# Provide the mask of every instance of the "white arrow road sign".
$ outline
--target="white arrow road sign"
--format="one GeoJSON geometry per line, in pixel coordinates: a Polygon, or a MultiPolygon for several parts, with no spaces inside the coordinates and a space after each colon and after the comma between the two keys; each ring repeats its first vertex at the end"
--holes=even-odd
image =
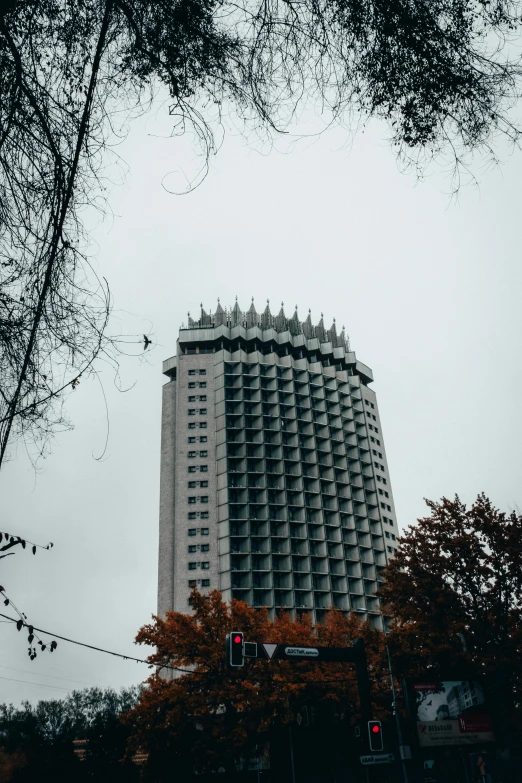
{"type": "Polygon", "coordinates": [[[278,646],[277,644],[264,644],[262,645],[269,659],[273,659],[272,658],[278,646]]]}

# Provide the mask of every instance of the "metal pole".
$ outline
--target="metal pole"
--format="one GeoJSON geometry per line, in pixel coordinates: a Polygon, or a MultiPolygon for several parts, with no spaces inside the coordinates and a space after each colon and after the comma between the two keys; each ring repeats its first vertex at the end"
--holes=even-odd
{"type": "Polygon", "coordinates": [[[395,717],[399,747],[399,753],[401,757],[401,763],[404,781],[404,783],[408,783],[408,779],[407,768],[405,764],[405,761],[402,757],[403,738],[401,724],[396,702],[396,693],[394,683],[390,652],[388,646],[386,645],[389,672],[390,676],[393,704],[393,712],[395,717]]]}
{"type": "Polygon", "coordinates": [[[292,776],[292,783],[296,783],[295,778],[294,752],[293,747],[293,742],[291,725],[290,723],[288,727],[289,731],[290,751],[291,762],[292,776]]]}
{"type": "MultiPolygon", "coordinates": [[[[356,671],[358,686],[361,712],[363,727],[372,719],[372,711],[370,685],[367,664],[364,641],[358,638],[354,640],[353,647],[357,654],[356,663],[356,671]]],[[[366,730],[363,735],[364,741],[368,742],[366,730]]]]}

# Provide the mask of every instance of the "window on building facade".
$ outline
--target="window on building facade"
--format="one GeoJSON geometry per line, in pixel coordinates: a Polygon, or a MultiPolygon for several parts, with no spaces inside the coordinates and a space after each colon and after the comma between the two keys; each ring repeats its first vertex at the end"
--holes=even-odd
{"type": "Polygon", "coordinates": [[[189,395],[188,397],[188,401],[191,402],[195,402],[196,400],[196,396],[194,395],[189,395]]]}
{"type": "Polygon", "coordinates": [[[205,395],[200,395],[199,398],[200,402],[206,402],[207,400],[207,396],[205,395]]]}
{"type": "Polygon", "coordinates": [[[188,487],[191,488],[196,488],[196,481],[189,481],[188,483],[188,487]]]}
{"type": "Polygon", "coordinates": [[[194,376],[196,374],[196,370],[194,369],[189,369],[188,371],[188,375],[190,376],[194,376]]]}
{"type": "Polygon", "coordinates": [[[195,528],[189,528],[188,531],[188,535],[191,536],[196,536],[197,532],[197,529],[195,528]]]}
{"type": "Polygon", "coordinates": [[[207,428],[207,422],[200,422],[199,425],[200,428],[207,428]]]}
{"type": "Polygon", "coordinates": [[[200,408],[199,410],[199,414],[202,415],[207,415],[207,408],[200,408]]]}
{"type": "Polygon", "coordinates": [[[188,519],[191,520],[195,520],[196,518],[196,512],[188,512],[188,519]]]}
{"type": "Polygon", "coordinates": [[[196,423],[194,422],[190,422],[188,425],[188,429],[195,429],[196,427],[196,423]]]}
{"type": "Polygon", "coordinates": [[[195,473],[196,471],[196,466],[188,466],[188,472],[191,473],[195,473]]]}
{"type": "Polygon", "coordinates": [[[196,562],[193,561],[188,563],[188,569],[191,570],[196,570],[197,566],[196,562]]]}
{"type": "Polygon", "coordinates": [[[387,546],[387,550],[389,553],[393,553],[391,552],[393,551],[391,546],[387,546]]]}
{"type": "Polygon", "coordinates": [[[200,382],[199,385],[200,388],[205,388],[207,387],[207,383],[205,382],[200,382]]]}
{"type": "Polygon", "coordinates": [[[197,452],[195,451],[189,451],[188,453],[188,457],[191,458],[195,458],[197,456],[197,452]]]}
{"type": "Polygon", "coordinates": [[[200,472],[208,472],[208,465],[200,465],[200,472]]]}
{"type": "Polygon", "coordinates": [[[199,439],[200,443],[206,443],[208,441],[208,437],[206,435],[204,436],[200,436],[199,439]]]}
{"type": "Polygon", "coordinates": [[[204,504],[207,504],[208,502],[208,496],[200,496],[200,502],[204,504]]]}
{"type": "Polygon", "coordinates": [[[196,409],[188,409],[188,415],[191,416],[195,416],[196,414],[196,409]]]}
{"type": "Polygon", "coordinates": [[[196,441],[196,437],[194,436],[188,436],[188,443],[195,443],[196,441]]]}
{"type": "MultiPolygon", "coordinates": [[[[188,580],[188,586],[192,588],[197,586],[197,580],[188,580]]],[[[189,600],[189,605],[190,603],[190,598],[189,600]]]]}
{"type": "Polygon", "coordinates": [[[205,552],[209,551],[209,544],[202,544],[201,547],[201,551],[203,552],[205,552]]]}
{"type": "Polygon", "coordinates": [[[202,450],[199,452],[199,456],[202,457],[207,457],[208,455],[208,451],[206,450],[202,450]]]}
{"type": "Polygon", "coordinates": [[[209,517],[209,512],[207,511],[204,511],[200,512],[200,518],[203,519],[208,519],[209,517]]]}
{"type": "Polygon", "coordinates": [[[190,382],[189,381],[188,386],[189,389],[196,388],[196,383],[194,382],[190,382]]]}
{"type": "Polygon", "coordinates": [[[189,545],[188,548],[188,552],[191,553],[195,553],[197,550],[197,546],[195,545],[189,545]]]}
{"type": "Polygon", "coordinates": [[[208,480],[204,480],[200,481],[200,486],[203,487],[208,487],[208,480]]]}
{"type": "Polygon", "coordinates": [[[210,579],[202,579],[201,582],[201,586],[204,587],[209,587],[210,585],[210,579]]]}
{"type": "Polygon", "coordinates": [[[200,375],[206,375],[206,369],[200,369],[199,372],[200,375]]]}
{"type": "Polygon", "coordinates": [[[209,570],[210,563],[208,562],[210,561],[202,561],[201,564],[201,569],[205,570],[209,570]]]}
{"type": "Polygon", "coordinates": [[[188,504],[195,504],[196,502],[196,497],[194,496],[189,496],[188,499],[188,504]]]}
{"type": "Polygon", "coordinates": [[[209,534],[209,528],[203,527],[202,527],[200,532],[202,536],[208,536],[209,534]]]}

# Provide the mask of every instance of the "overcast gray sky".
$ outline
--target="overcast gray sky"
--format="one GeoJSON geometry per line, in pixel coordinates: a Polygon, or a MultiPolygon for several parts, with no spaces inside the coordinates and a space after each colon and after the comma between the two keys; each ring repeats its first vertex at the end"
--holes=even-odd
{"type": "MultiPolygon", "coordinates": [[[[313,318],[345,324],[357,357],[373,369],[399,522],[403,528],[425,513],[424,498],[458,495],[468,503],[482,490],[504,511],[522,504],[520,445],[522,441],[521,248],[520,192],[522,154],[505,155],[502,168],[478,173],[481,188],[465,187],[456,203],[448,198],[449,182],[436,172],[423,183],[399,172],[380,125],[357,137],[351,149],[342,148],[346,138],[340,129],[326,133],[318,142],[302,141],[287,155],[288,144],[282,141],[268,154],[262,154],[229,132],[203,186],[186,197],[171,196],[160,184],[167,172],[178,171],[165,181],[173,189],[197,170],[185,143],[150,136],[153,123],[137,122],[120,152],[131,168],[125,184],[111,192],[111,206],[116,216],[96,228],[96,264],[110,282],[117,307],[132,313],[121,320],[138,332],[152,332],[158,345],[145,361],[125,360],[122,367],[123,384],[137,383],[126,395],[116,392],[109,369],[101,373],[110,413],[109,444],[103,461],[93,459],[103,451],[107,429],[104,402],[98,381],[83,380],[66,405],[75,431],[60,434],[37,476],[20,446],[0,476],[1,528],[56,547],[51,552],[21,553],[2,561],[1,582],[34,625],[111,650],[141,656],[148,652],[133,645],[134,635],[156,608],[161,362],[175,352],[176,333],[188,310],[197,315],[200,300],[213,311],[217,298],[247,308],[253,295],[260,310],[269,298],[274,311],[283,300],[290,315],[296,303],[303,318],[310,306],[313,318]]],[[[147,676],[147,668],[61,642],[56,652],[29,662],[25,637],[7,623],[0,630],[0,701],[61,697],[71,688],[93,685],[117,687],[139,682],[147,676]]]]}

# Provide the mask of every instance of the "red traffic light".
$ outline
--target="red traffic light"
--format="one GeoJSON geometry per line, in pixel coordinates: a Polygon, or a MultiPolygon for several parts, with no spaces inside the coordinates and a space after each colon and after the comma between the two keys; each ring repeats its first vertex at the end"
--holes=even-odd
{"type": "Polygon", "coordinates": [[[383,751],[383,744],[382,727],[380,721],[368,721],[368,730],[370,750],[372,752],[379,752],[383,751]]]}
{"type": "Polygon", "coordinates": [[[228,635],[227,636],[227,649],[228,665],[232,667],[242,667],[244,664],[244,633],[235,631],[228,635]]]}

